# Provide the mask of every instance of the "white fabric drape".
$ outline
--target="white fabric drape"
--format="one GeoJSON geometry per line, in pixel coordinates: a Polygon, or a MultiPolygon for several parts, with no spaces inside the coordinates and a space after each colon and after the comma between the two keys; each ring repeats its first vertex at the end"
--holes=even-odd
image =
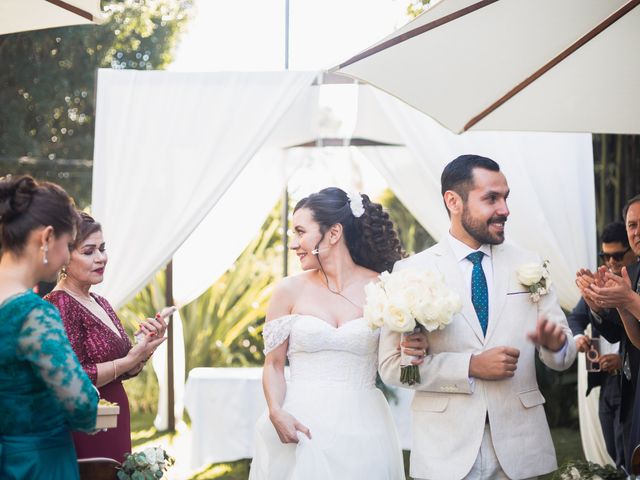
{"type": "Polygon", "coordinates": [[[259,230],[283,190],[287,177],[284,165],[284,153],[278,149],[258,153],[250,162],[192,234],[176,252],[173,258],[174,298],[178,306],[186,305],[204,292],[230,267],[259,230]]]}
{"type": "Polygon", "coordinates": [[[599,403],[600,387],[593,388],[588,396],[585,395],[587,387],[587,377],[585,355],[584,353],[579,353],[577,358],[578,364],[578,383],[577,387],[578,391],[579,423],[581,442],[585,458],[589,461],[603,465],[609,464],[614,465],[613,461],[610,457],[607,451],[598,414],[599,408],[599,403]]]}
{"type": "Polygon", "coordinates": [[[257,151],[293,102],[313,82],[314,72],[271,72],[247,75],[240,73],[194,73],[119,71],[99,70],[93,182],[93,214],[102,223],[110,254],[110,268],[104,282],[98,290],[117,308],[142,287],[159,268],[164,265],[207,214],[257,151]]]}
{"type": "Polygon", "coordinates": [[[449,223],[440,191],[440,175],[444,166],[460,154],[473,153],[489,157],[497,161],[507,177],[511,190],[509,205],[511,212],[507,226],[507,239],[523,247],[537,251],[543,258],[550,260],[552,275],[562,306],[570,310],[577,303],[579,296],[574,280],[576,271],[581,267],[593,268],[596,264],[595,208],[592,147],[590,134],[574,134],[502,132],[471,132],[457,137],[425,115],[382,92],[369,87],[362,87],[360,101],[371,111],[371,104],[378,105],[384,118],[406,146],[410,154],[393,147],[367,147],[361,149],[388,180],[391,187],[400,199],[434,238],[439,239],[447,231],[449,223]]]}
{"type": "MultiPolygon", "coordinates": [[[[173,329],[173,366],[174,372],[173,376],[174,382],[174,417],[176,425],[182,421],[184,408],[185,372],[185,349],[182,319],[178,310],[172,315],[173,329]]],[[[154,425],[158,431],[165,431],[168,427],[168,414],[169,410],[168,399],[168,381],[167,342],[163,342],[157,349],[152,358],[152,365],[157,377],[159,387],[158,404],[154,425]]]]}

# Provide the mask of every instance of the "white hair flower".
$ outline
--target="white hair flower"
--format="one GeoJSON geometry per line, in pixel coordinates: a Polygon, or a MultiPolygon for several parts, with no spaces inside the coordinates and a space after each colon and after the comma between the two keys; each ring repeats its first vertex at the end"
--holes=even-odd
{"type": "Polygon", "coordinates": [[[347,196],[349,201],[351,211],[353,215],[357,218],[361,217],[364,213],[364,208],[361,194],[357,193],[358,192],[353,193],[347,192],[347,196]]]}

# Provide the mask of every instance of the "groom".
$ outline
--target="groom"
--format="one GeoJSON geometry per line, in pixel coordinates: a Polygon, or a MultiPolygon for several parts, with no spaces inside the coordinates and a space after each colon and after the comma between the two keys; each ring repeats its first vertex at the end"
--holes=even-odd
{"type": "MultiPolygon", "coordinates": [[[[509,194],[506,178],[493,160],[475,155],[462,155],[445,166],[441,179],[443,199],[450,217],[450,229],[443,239],[431,248],[397,263],[393,269],[415,268],[440,272],[449,286],[459,292],[464,306],[445,329],[428,333],[429,351],[420,369],[421,383],[410,387],[417,390],[412,404],[413,422],[413,443],[411,455],[411,476],[417,479],[441,480],[476,479],[525,479],[551,472],[557,468],[556,457],[543,406],[545,400],[538,388],[534,361],[537,348],[542,361],[553,370],[565,370],[572,364],[576,355],[575,343],[553,289],[534,303],[527,288],[518,281],[516,271],[525,263],[543,264],[538,255],[503,243],[505,223],[509,215],[506,201],[509,194]]],[[[400,373],[399,334],[383,329],[380,340],[379,369],[383,380],[390,385],[408,387],[399,383],[400,373]]]]}

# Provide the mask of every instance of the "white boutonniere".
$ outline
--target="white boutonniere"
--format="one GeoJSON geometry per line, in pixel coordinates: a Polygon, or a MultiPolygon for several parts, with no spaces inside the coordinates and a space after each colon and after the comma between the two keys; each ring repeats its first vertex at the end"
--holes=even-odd
{"type": "Polygon", "coordinates": [[[542,296],[548,294],[550,285],[551,285],[550,274],[548,269],[549,261],[545,260],[542,264],[534,263],[527,263],[520,266],[517,271],[517,277],[519,282],[526,287],[527,287],[530,293],[530,299],[536,304],[542,296]]]}

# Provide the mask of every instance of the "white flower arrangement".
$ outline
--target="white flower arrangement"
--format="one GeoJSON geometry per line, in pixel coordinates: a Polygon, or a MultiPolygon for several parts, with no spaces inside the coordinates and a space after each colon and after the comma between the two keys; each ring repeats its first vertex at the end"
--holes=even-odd
{"type": "Polygon", "coordinates": [[[624,471],[618,469],[610,465],[603,466],[595,463],[583,460],[568,461],[554,473],[552,480],[621,480],[629,478],[624,471]]]}
{"type": "Polygon", "coordinates": [[[351,211],[353,215],[357,218],[361,217],[364,213],[364,208],[361,194],[351,192],[347,192],[347,196],[349,201],[351,211]]]}
{"type": "Polygon", "coordinates": [[[516,272],[518,280],[521,284],[528,288],[530,295],[530,299],[536,304],[542,296],[548,294],[551,283],[549,269],[548,270],[549,262],[550,261],[546,260],[541,264],[535,263],[527,263],[520,266],[516,272]]]}
{"type": "Polygon", "coordinates": [[[165,472],[176,460],[167,454],[163,448],[159,447],[147,447],[141,452],[131,453],[127,454],[123,463],[117,474],[119,480],[135,480],[158,479],[163,478],[165,472]]]}
{"type": "MultiPolygon", "coordinates": [[[[366,300],[363,310],[364,316],[372,330],[384,326],[390,330],[404,334],[412,333],[417,328],[423,328],[430,332],[444,328],[452,321],[453,315],[461,310],[462,304],[460,296],[445,284],[443,276],[435,272],[412,269],[405,269],[393,273],[383,272],[379,277],[380,281],[368,284],[365,288],[366,300]]],[[[403,355],[401,359],[401,382],[411,384],[420,382],[418,366],[411,365],[411,359],[403,355]]]]}

